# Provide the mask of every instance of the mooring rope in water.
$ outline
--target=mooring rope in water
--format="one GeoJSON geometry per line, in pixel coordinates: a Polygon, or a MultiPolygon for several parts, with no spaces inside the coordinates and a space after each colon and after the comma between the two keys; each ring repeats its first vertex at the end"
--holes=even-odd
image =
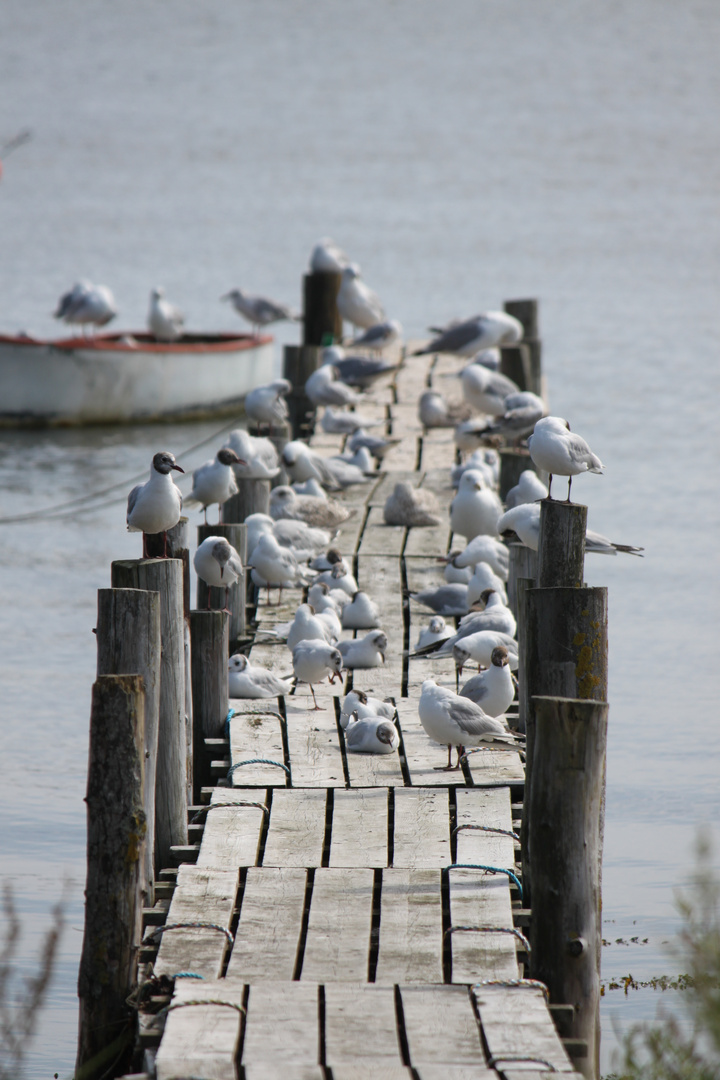
{"type": "Polygon", "coordinates": [[[460,926],[451,926],[444,931],[444,937],[456,932],[491,933],[509,934],[516,937],[523,945],[529,953],[531,949],[529,941],[517,928],[484,926],[462,925],[460,926]]]}
{"type": "Polygon", "coordinates": [[[507,868],[497,867],[481,864],[474,864],[452,863],[445,870],[464,869],[479,869],[492,874],[500,873],[505,874],[514,882],[519,891],[521,901],[523,894],[522,886],[515,872],[507,868]]]}

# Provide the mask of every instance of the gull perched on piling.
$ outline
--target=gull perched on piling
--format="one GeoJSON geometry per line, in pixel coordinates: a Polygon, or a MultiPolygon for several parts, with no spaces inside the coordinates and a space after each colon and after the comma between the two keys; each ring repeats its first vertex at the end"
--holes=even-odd
{"type": "Polygon", "coordinates": [[[182,496],[170,475],[172,469],[184,473],[184,471],[176,462],[173,454],[169,452],[158,452],[153,456],[149,480],[145,483],[134,487],[128,495],[126,522],[128,531],[141,531],[143,535],[143,556],[147,558],[147,545],[146,536],[160,533],[164,534],[164,549],[167,556],[167,531],[176,525],[180,519],[182,508],[182,496]]]}
{"type": "Polygon", "coordinates": [[[568,493],[566,502],[570,502],[572,476],[585,472],[602,473],[604,466],[598,457],[593,453],[585,440],[571,431],[568,421],[557,417],[545,417],[536,423],[533,433],[528,440],[528,449],[535,465],[549,474],[548,491],[548,499],[552,498],[551,489],[553,475],[568,476],[568,493]]]}
{"type": "Polygon", "coordinates": [[[493,745],[508,749],[519,741],[499,719],[488,716],[481,707],[446,688],[438,686],[433,679],[423,681],[418,707],[418,713],[422,726],[431,739],[448,747],[448,764],[444,767],[435,767],[441,771],[453,771],[460,768],[460,760],[466,746],[493,745]],[[457,764],[452,766],[452,746],[457,748],[457,764]]]}
{"type": "Polygon", "coordinates": [[[511,344],[521,340],[524,331],[522,325],[518,320],[504,312],[490,311],[449,326],[423,348],[416,351],[413,355],[445,352],[461,356],[471,357],[481,350],[500,344],[511,344]]]}
{"type": "Polygon", "coordinates": [[[159,341],[167,342],[176,340],[182,335],[184,324],[184,316],[180,309],[165,298],[164,288],[156,287],[150,293],[150,304],[147,321],[149,332],[159,341]]]}
{"type": "Polygon", "coordinates": [[[267,669],[251,663],[247,657],[238,653],[230,657],[228,663],[228,689],[230,698],[256,699],[282,696],[290,693],[292,686],[291,681],[280,679],[267,669]]]}
{"type": "MultiPolygon", "coordinates": [[[[229,589],[244,577],[244,572],[241,558],[238,552],[224,537],[209,536],[198,546],[193,559],[193,564],[197,574],[208,586],[225,589],[225,609],[227,609],[229,589]]],[[[208,593],[207,606],[210,610],[210,594],[208,593]]]]}
{"type": "Polygon", "coordinates": [[[263,327],[278,321],[297,321],[301,317],[287,306],[265,297],[246,293],[242,289],[236,288],[221,297],[222,301],[229,300],[238,313],[251,323],[255,331],[263,327]]]}
{"type": "MultiPolygon", "coordinates": [[[[514,533],[525,546],[537,551],[539,544],[541,507],[539,501],[517,505],[503,514],[498,524],[498,528],[501,534],[507,536],[514,533]]],[[[585,548],[586,552],[615,555],[619,552],[641,556],[643,548],[630,545],[614,543],[606,537],[592,530],[586,529],[585,548]]]]}
{"type": "Polygon", "coordinates": [[[285,397],[292,389],[292,385],[288,379],[279,379],[251,390],[245,397],[244,404],[247,417],[259,424],[280,425],[288,418],[288,409],[285,397]]]}
{"type": "Polygon", "coordinates": [[[192,473],[193,486],[185,505],[199,505],[204,512],[206,525],[208,506],[218,503],[218,509],[233,495],[237,494],[238,489],[233,470],[235,464],[245,464],[231,448],[223,447],[217,453],[215,458],[206,462],[192,473]]]}
{"type": "Polygon", "coordinates": [[[324,237],[315,244],[310,257],[309,268],[311,272],[324,272],[341,273],[350,263],[350,259],[340,246],[330,237],[324,237]]]}
{"type": "Polygon", "coordinates": [[[385,312],[382,304],[376,293],[361,280],[359,270],[356,266],[352,265],[343,268],[341,285],[337,297],[337,308],[342,319],[364,329],[368,329],[384,319],[385,312]]]}

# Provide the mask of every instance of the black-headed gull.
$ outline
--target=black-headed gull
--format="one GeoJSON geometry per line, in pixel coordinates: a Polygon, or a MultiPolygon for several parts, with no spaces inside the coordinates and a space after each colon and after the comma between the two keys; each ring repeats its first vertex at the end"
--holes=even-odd
{"type": "Polygon", "coordinates": [[[452,646],[452,656],[455,662],[458,678],[462,671],[464,666],[471,662],[477,664],[478,668],[489,668],[493,663],[492,658],[496,649],[505,649],[508,667],[514,671],[518,666],[518,644],[510,635],[488,630],[483,630],[476,633],[465,636],[455,642],[452,646]]]}
{"type": "Polygon", "coordinates": [[[465,683],[459,693],[481,707],[488,716],[497,717],[505,713],[514,699],[515,688],[510,670],[510,656],[506,647],[499,646],[492,650],[490,665],[487,670],[474,676],[465,683]]]}
{"type": "Polygon", "coordinates": [[[493,745],[508,748],[519,741],[501,721],[486,714],[481,707],[446,688],[438,686],[433,679],[423,681],[418,707],[419,718],[424,729],[431,739],[448,747],[448,764],[444,767],[435,767],[444,771],[460,769],[460,759],[466,746],[493,745]],[[452,766],[452,746],[457,748],[457,764],[452,766]]]}
{"type": "MultiPolygon", "coordinates": [[[[502,515],[498,525],[500,532],[507,537],[514,533],[525,546],[537,551],[539,544],[541,507],[539,501],[516,506],[502,515]]],[[[586,529],[585,552],[614,555],[618,552],[632,554],[641,557],[642,547],[615,543],[595,531],[586,529]]]]}
{"type": "Polygon", "coordinates": [[[408,481],[399,481],[384,503],[383,514],[385,523],[392,526],[417,527],[428,527],[440,525],[442,521],[439,503],[434,493],[430,489],[414,488],[408,481]]]}
{"type": "Polygon", "coordinates": [[[219,507],[238,491],[233,466],[241,461],[236,452],[224,446],[217,453],[215,458],[206,462],[192,473],[193,487],[186,500],[186,506],[193,504],[200,506],[204,513],[206,525],[208,506],[215,504],[219,507]]]}
{"type": "Polygon", "coordinates": [[[523,333],[523,326],[518,320],[504,312],[496,311],[487,312],[449,326],[423,348],[416,351],[414,355],[445,352],[461,356],[471,357],[480,350],[501,344],[511,344],[521,340],[523,333]]]}
{"type": "Polygon", "coordinates": [[[359,404],[361,399],[357,391],[342,380],[339,369],[333,364],[326,363],[322,365],[308,377],[305,383],[305,393],[307,397],[315,406],[324,405],[346,406],[359,404]]]}
{"type": "Polygon", "coordinates": [[[367,716],[376,716],[392,720],[396,712],[395,704],[389,699],[381,700],[371,696],[369,692],[353,689],[346,696],[343,701],[340,716],[340,725],[346,729],[353,713],[357,713],[360,718],[367,716]]]}
{"type": "Polygon", "coordinates": [[[593,453],[585,440],[570,430],[568,422],[560,417],[544,417],[536,423],[533,433],[528,440],[528,448],[534,464],[549,474],[548,491],[548,498],[551,499],[551,488],[553,475],[568,476],[568,493],[566,501],[570,501],[572,477],[585,472],[602,473],[604,466],[598,457],[593,453]]]}
{"type": "MultiPolygon", "coordinates": [[[[239,553],[224,537],[209,536],[199,545],[194,555],[193,562],[196,573],[208,586],[225,589],[225,602],[226,608],[230,588],[244,577],[244,571],[239,553]]],[[[210,609],[210,596],[208,592],[207,605],[210,609]]]]}
{"type": "Polygon", "coordinates": [[[315,244],[310,257],[309,266],[311,272],[324,272],[341,273],[351,262],[347,255],[331,237],[324,237],[315,244]]]}
{"type": "Polygon", "coordinates": [[[378,296],[366,283],[361,280],[359,269],[354,264],[343,268],[341,284],[337,297],[337,308],[342,319],[364,329],[368,329],[384,319],[385,313],[383,306],[378,296]]]}
{"type": "Polygon", "coordinates": [[[345,744],[348,752],[358,753],[387,754],[394,752],[399,747],[399,735],[392,720],[377,716],[368,715],[361,718],[354,712],[345,730],[345,744]]]}
{"type": "Polygon", "coordinates": [[[167,554],[167,531],[176,525],[180,519],[182,508],[182,496],[170,475],[172,470],[185,472],[176,462],[173,453],[162,451],[153,456],[149,479],[146,483],[135,486],[128,495],[126,521],[128,531],[141,531],[143,535],[143,556],[147,557],[146,535],[163,533],[165,554],[167,554]]]}
{"type": "Polygon", "coordinates": [[[457,567],[475,566],[478,562],[487,562],[498,576],[505,582],[508,578],[509,556],[508,549],[500,540],[490,536],[480,535],[472,539],[460,553],[450,553],[457,567]]]}
{"type": "Polygon", "coordinates": [[[533,469],[527,469],[521,473],[517,484],[508,491],[505,500],[506,509],[511,509],[517,506],[546,498],[548,493],[547,488],[533,469]]]}
{"type": "Polygon", "coordinates": [[[184,316],[180,309],[165,298],[164,288],[156,287],[150,293],[150,304],[147,321],[149,331],[158,341],[167,342],[176,340],[182,335],[184,324],[184,316]]]}
{"type": "Polygon", "coordinates": [[[344,667],[349,670],[373,668],[385,663],[385,653],[388,648],[388,638],[382,630],[371,630],[365,637],[344,641],[340,641],[337,646],[342,655],[344,667]]]}
{"type": "Polygon", "coordinates": [[[376,604],[365,592],[359,590],[354,593],[351,602],[343,607],[341,615],[341,624],[343,629],[373,629],[380,626],[380,619],[379,610],[376,604]]]}
{"type": "Polygon", "coordinates": [[[251,561],[252,569],[251,576],[254,583],[267,589],[269,603],[270,588],[279,588],[278,603],[280,603],[283,588],[299,587],[306,582],[306,574],[298,564],[291,550],[280,545],[273,535],[262,534],[253,549],[251,561]]]}
{"type": "Polygon", "coordinates": [[[314,496],[297,494],[290,486],[281,485],[271,490],[269,508],[271,515],[275,520],[285,518],[303,521],[312,527],[333,530],[351,517],[354,512],[335,500],[314,496]]]}
{"type": "Polygon", "coordinates": [[[314,477],[327,490],[338,490],[354,484],[367,482],[369,478],[360,467],[338,456],[326,458],[318,454],[300,440],[293,440],[285,445],[282,452],[281,459],[292,481],[302,482],[314,477]]]}
{"type": "Polygon", "coordinates": [[[295,676],[298,682],[307,683],[310,687],[314,703],[314,710],[319,710],[323,707],[318,705],[315,697],[313,685],[322,681],[328,675],[331,683],[339,676],[343,668],[343,657],[337,648],[319,640],[306,640],[299,643],[293,651],[293,668],[295,676]]]}
{"type": "Polygon", "coordinates": [[[441,642],[452,636],[452,631],[448,628],[444,618],[439,615],[435,615],[429,621],[427,627],[422,628],[415,646],[416,651],[421,650],[430,645],[436,645],[441,642]]]}
{"type": "Polygon", "coordinates": [[[502,416],[506,411],[505,402],[508,397],[520,392],[520,388],[509,378],[499,373],[490,370],[482,365],[473,363],[465,367],[460,374],[464,397],[472,407],[482,414],[494,416],[502,416]]]}
{"type": "Polygon", "coordinates": [[[327,623],[316,615],[314,608],[309,603],[303,603],[298,608],[289,629],[287,639],[287,646],[292,651],[296,645],[305,640],[321,640],[329,644],[335,644],[334,636],[330,631],[327,623]]]}
{"type": "Polygon", "coordinates": [[[348,566],[344,559],[339,560],[341,561],[335,563],[330,571],[324,571],[318,574],[313,583],[326,583],[330,589],[344,591],[351,599],[358,590],[357,581],[350,571],[348,566]]]}
{"type": "Polygon", "coordinates": [[[236,479],[272,479],[277,476],[280,471],[277,449],[269,438],[252,436],[245,429],[234,429],[227,435],[227,445],[238,455],[239,461],[235,464],[233,469],[236,479]]]}
{"type": "Polygon", "coordinates": [[[298,320],[299,316],[287,306],[265,297],[248,294],[237,287],[221,297],[223,301],[229,300],[237,312],[247,320],[256,329],[266,326],[278,321],[298,320]]]}
{"type": "Polygon", "coordinates": [[[280,679],[267,669],[251,663],[245,655],[235,654],[228,660],[228,685],[230,698],[256,699],[282,696],[290,693],[292,686],[292,681],[280,679]]]}
{"type": "Polygon", "coordinates": [[[448,401],[439,392],[432,390],[427,390],[421,396],[418,403],[418,417],[424,428],[449,428],[469,419],[473,410],[466,401],[448,401]]]}
{"type": "Polygon", "coordinates": [[[286,395],[290,393],[292,385],[288,379],[278,379],[268,384],[255,388],[246,395],[244,403],[247,418],[259,425],[282,425],[288,416],[288,408],[285,399],[286,395]]]}
{"type": "Polygon", "coordinates": [[[477,470],[468,470],[461,476],[458,491],[450,505],[450,524],[452,532],[464,536],[468,542],[478,535],[497,536],[497,525],[503,511],[503,506],[496,492],[489,488],[482,473],[477,470]]]}

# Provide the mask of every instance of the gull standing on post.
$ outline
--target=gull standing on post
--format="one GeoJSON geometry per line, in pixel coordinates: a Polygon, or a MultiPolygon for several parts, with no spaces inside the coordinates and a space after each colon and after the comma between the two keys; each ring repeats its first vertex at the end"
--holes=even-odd
{"type": "Polygon", "coordinates": [[[143,535],[143,557],[148,557],[146,535],[162,533],[164,537],[164,553],[167,558],[167,531],[176,525],[180,519],[182,508],[182,495],[170,476],[172,470],[184,473],[183,469],[177,465],[173,454],[169,452],[158,452],[153,456],[149,480],[145,483],[134,487],[128,495],[126,521],[128,531],[141,531],[143,535]]]}
{"type": "Polygon", "coordinates": [[[163,288],[157,287],[150,292],[150,305],[147,322],[149,332],[159,341],[167,342],[176,340],[182,335],[184,324],[184,316],[180,309],[167,300],[163,288]]]}
{"type": "Polygon", "coordinates": [[[528,440],[528,448],[534,464],[549,473],[548,492],[547,498],[551,499],[551,488],[553,475],[568,476],[568,493],[566,501],[570,502],[572,476],[585,472],[602,473],[604,467],[601,461],[592,451],[584,439],[572,432],[567,421],[557,417],[545,417],[536,423],[533,433],[528,440]]]}
{"type": "Polygon", "coordinates": [[[245,464],[232,449],[224,447],[217,452],[216,458],[206,462],[193,472],[193,487],[186,501],[186,506],[191,504],[199,505],[204,512],[206,525],[207,523],[207,507],[217,503],[219,509],[233,495],[237,494],[238,489],[233,470],[233,464],[245,464]]]}
{"type": "MultiPolygon", "coordinates": [[[[195,553],[193,563],[196,573],[208,586],[225,589],[225,606],[224,610],[228,610],[229,589],[244,577],[244,571],[239,553],[224,537],[209,536],[200,544],[195,553]]],[[[210,595],[208,591],[207,607],[210,611],[210,595]]]]}
{"type": "Polygon", "coordinates": [[[282,696],[290,693],[292,686],[291,681],[280,679],[267,669],[260,666],[253,665],[245,655],[238,653],[230,657],[228,663],[228,689],[230,698],[256,699],[282,696]]]}
{"type": "Polygon", "coordinates": [[[237,287],[221,297],[222,301],[230,300],[236,311],[248,321],[256,333],[262,327],[266,326],[278,321],[297,321],[301,317],[287,306],[261,296],[247,294],[237,287]]]}
{"type": "Polygon", "coordinates": [[[347,255],[331,237],[324,237],[315,244],[310,257],[309,267],[311,272],[323,272],[342,273],[351,261],[347,255]]]}
{"type": "Polygon", "coordinates": [[[353,265],[343,268],[341,285],[337,297],[337,308],[342,319],[364,329],[368,329],[384,319],[385,313],[383,306],[378,296],[361,280],[359,269],[353,265]]]}
{"type": "Polygon", "coordinates": [[[313,685],[322,681],[327,675],[332,684],[340,675],[343,668],[343,657],[337,648],[319,640],[305,640],[298,644],[293,651],[293,669],[297,681],[309,684],[314,704],[314,711],[319,711],[323,708],[318,705],[315,697],[313,685]]]}
{"type": "MultiPolygon", "coordinates": [[[[520,504],[505,512],[498,523],[499,532],[507,537],[514,532],[523,545],[537,551],[539,544],[541,505],[537,502],[520,504]]],[[[615,555],[619,552],[641,556],[643,548],[630,545],[614,543],[606,537],[592,530],[586,529],[585,548],[586,552],[602,554],[615,555]]]]}
{"type": "Polygon", "coordinates": [[[435,768],[441,771],[454,771],[460,768],[460,760],[466,746],[493,745],[508,749],[519,741],[500,720],[487,715],[481,707],[443,687],[438,686],[433,679],[423,681],[421,695],[418,705],[418,713],[422,726],[431,739],[448,747],[448,766],[435,768]],[[457,764],[452,766],[452,746],[457,748],[457,764]]]}
{"type": "Polygon", "coordinates": [[[501,344],[512,344],[521,340],[523,336],[523,326],[518,320],[504,312],[490,311],[448,327],[422,349],[416,351],[413,355],[446,352],[461,356],[472,357],[480,350],[501,344]]]}
{"type": "Polygon", "coordinates": [[[255,388],[246,395],[244,403],[247,418],[254,421],[258,424],[277,425],[283,424],[288,416],[288,409],[285,397],[292,390],[292,385],[288,379],[278,379],[266,385],[255,388]]]}

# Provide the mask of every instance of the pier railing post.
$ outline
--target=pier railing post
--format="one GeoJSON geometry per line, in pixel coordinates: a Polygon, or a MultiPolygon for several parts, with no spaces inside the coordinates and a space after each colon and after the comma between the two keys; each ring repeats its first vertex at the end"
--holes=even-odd
{"type": "MultiPolygon", "coordinates": [[[[101,675],[93,686],[87,792],[87,872],[85,925],[78,983],[80,1006],[79,1036],[76,1072],[113,1043],[120,1044],[113,1056],[122,1065],[124,1039],[128,1050],[132,1049],[133,1014],[126,1003],[137,977],[137,949],[141,938],[143,901],[141,891],[146,825],[143,801],[145,749],[143,677],[136,675],[101,675]]],[[[108,1064],[105,1060],[92,1075],[104,1074],[108,1064]]],[[[82,1073],[91,1079],[91,1072],[82,1073]]]]}
{"type": "Polygon", "coordinates": [[[335,272],[313,272],[303,276],[303,344],[320,346],[326,343],[328,338],[339,342],[342,338],[342,323],[337,306],[337,297],[343,275],[335,272]]]}
{"type": "Polygon", "coordinates": [[[517,619],[518,615],[518,580],[525,578],[531,579],[534,586],[537,572],[537,552],[515,541],[509,545],[509,564],[508,579],[506,589],[508,596],[508,605],[517,619]]]}
{"type": "MultiPolygon", "coordinates": [[[[231,654],[236,650],[241,639],[245,637],[246,629],[246,595],[247,589],[245,576],[229,589],[228,608],[230,612],[229,627],[229,650],[231,654]]],[[[243,524],[223,524],[219,525],[198,525],[198,546],[209,536],[222,536],[238,551],[244,567],[247,563],[247,526],[243,524]]],[[[209,593],[211,609],[222,610],[225,605],[225,589],[208,586],[202,579],[197,578],[197,596],[196,609],[201,610],[207,609],[209,593]]]]}
{"type": "Polygon", "coordinates": [[[587,524],[587,507],[580,504],[561,502],[544,498],[540,504],[540,534],[537,557],[537,582],[539,587],[582,587],[584,576],[585,535],[587,524]]]}
{"type": "Polygon", "coordinates": [[[96,632],[97,642],[97,676],[141,674],[145,693],[144,716],[144,777],[143,804],[147,827],[144,849],[144,862],[141,886],[144,893],[146,907],[154,904],[154,838],[156,771],[159,721],[161,641],[160,616],[160,598],[158,593],[133,589],[100,589],[98,593],[98,608],[96,632]]]}
{"type": "Polygon", "coordinates": [[[187,844],[187,792],[189,784],[188,738],[185,702],[185,659],[182,562],[175,559],[113,561],[112,568],[112,583],[114,588],[138,588],[160,592],[161,644],[160,706],[156,782],[155,821],[155,852],[156,870],[172,865],[171,846],[187,844]]]}
{"type": "Polygon", "coordinates": [[[318,345],[284,346],[283,377],[291,382],[292,390],[287,397],[289,420],[293,438],[309,438],[314,429],[315,407],[305,394],[305,384],[308,378],[322,363],[322,350],[318,345]]]}
{"type": "MultiPolygon", "coordinates": [[[[190,591],[190,562],[189,521],[187,517],[181,517],[178,523],[167,532],[167,557],[180,560],[183,565],[183,602],[185,617],[189,614],[191,604],[190,591]]],[[[147,538],[147,549],[149,558],[165,558],[164,539],[163,534],[149,534],[147,538]]]]}
{"type": "Polygon", "coordinates": [[[572,1004],[575,1009],[573,1037],[588,1040],[588,1056],[577,1063],[584,1075],[594,1080],[599,1076],[599,1020],[601,932],[601,894],[602,798],[604,780],[608,709],[607,702],[535,696],[530,704],[534,717],[533,779],[526,818],[530,836],[529,855],[533,885],[530,964],[531,976],[547,984],[553,1004],[572,1004]]]}
{"type": "Polygon", "coordinates": [[[193,610],[190,616],[192,647],[192,675],[194,718],[194,784],[195,802],[199,801],[201,787],[212,783],[212,774],[210,770],[210,758],[206,751],[204,738],[219,738],[223,736],[228,709],[228,641],[229,615],[223,611],[207,611],[193,610]]]}
{"type": "Polygon", "coordinates": [[[230,497],[222,506],[222,525],[243,523],[247,517],[255,513],[269,514],[269,500],[271,484],[270,480],[261,478],[237,478],[238,493],[230,497]]]}

